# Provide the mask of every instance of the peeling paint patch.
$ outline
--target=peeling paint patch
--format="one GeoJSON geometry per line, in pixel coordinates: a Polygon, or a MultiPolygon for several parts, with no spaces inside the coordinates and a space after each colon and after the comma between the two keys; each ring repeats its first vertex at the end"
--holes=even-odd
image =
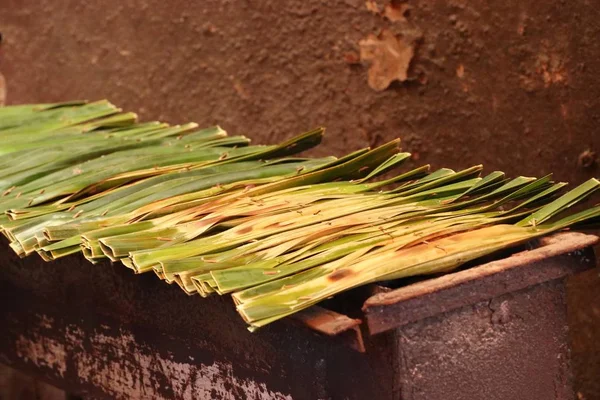
{"type": "Polygon", "coordinates": [[[410,63],[414,55],[414,45],[405,41],[402,37],[397,37],[392,31],[384,30],[377,36],[370,34],[366,39],[359,41],[360,51],[360,60],[371,63],[368,73],[368,83],[371,88],[377,91],[382,91],[388,88],[391,83],[395,80],[402,82],[406,80],[410,63]]]}
{"type": "MultiPolygon", "coordinates": [[[[131,398],[147,398],[162,399],[175,398],[188,399],[213,398],[233,400],[241,397],[237,394],[241,392],[248,398],[260,400],[275,399],[290,399],[292,397],[269,391],[264,384],[236,377],[233,373],[233,365],[216,361],[209,365],[174,361],[172,356],[166,358],[157,353],[152,353],[137,342],[132,334],[127,332],[121,332],[116,336],[99,333],[87,339],[91,342],[92,351],[79,353],[74,355],[78,376],[83,380],[103,388],[104,392],[117,396],[125,395],[131,398]],[[109,357],[99,357],[99,355],[109,355],[109,357]]],[[[77,343],[81,343],[83,338],[74,333],[70,337],[77,343]]]]}
{"type": "Polygon", "coordinates": [[[143,343],[139,343],[131,332],[122,329],[116,332],[101,328],[90,335],[76,325],[69,325],[61,336],[64,340],[49,338],[57,334],[54,328],[54,320],[44,315],[37,315],[38,325],[29,332],[18,337],[16,343],[18,357],[41,368],[48,368],[62,377],[68,376],[75,377],[84,385],[93,385],[109,396],[119,399],[134,398],[170,399],[175,398],[187,400],[200,399],[234,400],[243,398],[261,400],[292,400],[291,396],[269,390],[265,384],[236,376],[233,364],[223,361],[217,361],[209,363],[194,362],[195,357],[190,355],[180,362],[171,354],[159,354],[143,343]]]}
{"type": "Polygon", "coordinates": [[[37,333],[29,337],[22,335],[18,337],[16,344],[17,355],[27,362],[30,362],[41,368],[49,368],[57,372],[64,377],[67,367],[65,346],[60,342],[37,333]]]}

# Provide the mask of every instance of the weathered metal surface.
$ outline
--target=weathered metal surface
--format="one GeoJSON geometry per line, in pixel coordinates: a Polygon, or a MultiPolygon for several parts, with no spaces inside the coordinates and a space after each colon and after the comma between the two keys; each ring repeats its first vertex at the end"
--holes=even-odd
{"type": "MultiPolygon", "coordinates": [[[[160,335],[151,345],[127,328],[104,325],[90,327],[80,324],[74,324],[43,314],[35,314],[30,316],[12,315],[21,320],[22,331],[13,337],[16,355],[25,364],[33,365],[41,371],[47,371],[63,379],[75,378],[83,384],[93,386],[92,393],[96,387],[101,388],[104,395],[115,398],[148,399],[176,398],[187,399],[238,399],[244,397],[260,400],[275,399],[287,400],[293,398],[288,394],[271,390],[264,384],[236,375],[237,370],[232,363],[225,360],[206,361],[191,345],[186,353],[177,355],[169,350],[168,342],[177,342],[177,338],[160,335]],[[164,344],[163,351],[157,351],[156,342],[164,344]]],[[[11,336],[17,332],[11,327],[11,336]]]]}
{"type": "Polygon", "coordinates": [[[574,232],[569,232],[542,239],[539,247],[529,251],[520,252],[509,257],[472,268],[427,280],[392,291],[377,294],[368,299],[363,307],[370,333],[375,334],[442,313],[529,287],[546,281],[558,279],[591,268],[594,264],[595,257],[591,249],[580,251],[598,243],[598,237],[574,232]]]}
{"type": "Polygon", "coordinates": [[[403,326],[396,330],[398,365],[396,385],[399,389],[399,399],[404,400],[514,400],[574,400],[569,362],[569,349],[567,337],[564,281],[555,280],[497,297],[490,301],[484,301],[403,326]]]}
{"type": "Polygon", "coordinates": [[[455,400],[480,399],[493,400],[516,399],[541,400],[561,400],[574,399],[571,376],[565,293],[565,276],[593,267],[595,259],[591,246],[598,242],[598,237],[576,233],[565,233],[542,240],[539,248],[519,253],[507,258],[395,290],[374,295],[364,304],[370,333],[393,331],[395,336],[396,373],[393,386],[398,399],[405,400],[451,399],[455,400]]]}
{"type": "Polygon", "coordinates": [[[0,285],[0,361],[68,390],[94,398],[221,399],[352,399],[427,400],[466,399],[571,399],[563,278],[567,272],[591,267],[594,258],[591,249],[575,250],[592,244],[597,239],[576,233],[550,238],[542,247],[491,264],[475,267],[475,276],[458,272],[441,281],[437,278],[402,289],[366,288],[373,296],[366,306],[369,318],[374,306],[386,312],[395,309],[394,324],[384,323],[398,328],[365,339],[366,354],[358,353],[329,335],[350,335],[358,341],[359,321],[334,312],[314,310],[302,315],[303,323],[321,331],[323,335],[288,323],[276,323],[255,333],[248,332],[228,299],[189,297],[149,275],[135,276],[119,265],[103,264],[92,266],[78,256],[47,264],[36,258],[22,260],[7,251],[1,254],[0,285]],[[415,302],[420,298],[429,299],[432,310],[415,302]],[[536,280],[531,282],[521,271],[528,271],[536,280]],[[462,299],[460,306],[451,301],[453,297],[462,299]],[[403,304],[414,304],[404,309],[396,309],[403,304]],[[444,308],[439,309],[435,295],[444,308]]]}
{"type": "MultiPolygon", "coordinates": [[[[363,355],[333,338],[287,323],[276,323],[255,333],[248,332],[229,299],[219,297],[204,299],[184,295],[177,289],[164,284],[151,275],[133,275],[125,267],[104,263],[93,266],[77,256],[47,264],[36,258],[19,259],[6,249],[0,256],[0,302],[0,361],[72,392],[95,398],[244,399],[362,399],[367,398],[392,399],[393,359],[378,345],[363,355]]],[[[386,337],[377,339],[376,343],[386,342],[386,337]]]]}

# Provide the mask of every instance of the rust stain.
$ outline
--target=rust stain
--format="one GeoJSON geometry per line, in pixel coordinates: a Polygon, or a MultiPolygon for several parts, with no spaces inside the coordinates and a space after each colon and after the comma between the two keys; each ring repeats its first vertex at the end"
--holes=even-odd
{"type": "Polygon", "coordinates": [[[26,336],[24,335],[19,336],[16,343],[16,350],[17,356],[27,362],[31,362],[39,368],[48,368],[56,372],[64,378],[67,368],[66,357],[66,350],[64,345],[56,340],[45,336],[38,332],[34,332],[26,336]]]}
{"type": "Polygon", "coordinates": [[[523,36],[525,33],[527,24],[526,23],[528,18],[525,12],[521,12],[519,15],[519,20],[517,28],[517,33],[521,36],[523,36]]]}
{"type": "Polygon", "coordinates": [[[345,63],[352,65],[358,64],[360,63],[360,59],[359,55],[355,52],[353,51],[349,51],[344,54],[343,58],[345,63]]]}

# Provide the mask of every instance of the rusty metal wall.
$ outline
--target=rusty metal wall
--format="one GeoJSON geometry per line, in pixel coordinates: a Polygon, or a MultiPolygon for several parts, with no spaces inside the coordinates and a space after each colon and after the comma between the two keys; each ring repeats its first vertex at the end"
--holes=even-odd
{"type": "MultiPolygon", "coordinates": [[[[174,122],[194,120],[204,125],[218,123],[232,132],[248,135],[262,142],[272,142],[317,125],[328,126],[329,137],[315,154],[337,154],[400,136],[405,149],[414,153],[414,162],[457,168],[483,162],[488,170],[501,169],[511,174],[541,175],[553,171],[557,179],[577,182],[599,174],[596,152],[600,152],[597,123],[600,118],[600,81],[596,78],[600,65],[600,6],[589,0],[562,1],[510,0],[498,3],[479,0],[422,1],[366,0],[207,0],[202,2],[147,0],[1,0],[0,5],[0,32],[5,36],[0,55],[0,71],[6,79],[7,103],[50,101],[78,98],[96,99],[106,97],[128,109],[137,110],[143,118],[159,118],[174,122]]],[[[573,281],[569,293],[578,387],[583,399],[599,398],[600,342],[592,339],[600,333],[600,279],[592,273],[587,278],[573,281]]]]}
{"type": "Polygon", "coordinates": [[[0,363],[11,365],[70,392],[93,398],[142,399],[286,400],[291,399],[305,400],[339,398],[360,400],[368,398],[392,400],[392,376],[394,372],[392,354],[375,350],[393,348],[386,334],[375,340],[379,346],[373,351],[362,354],[337,341],[292,324],[276,324],[255,334],[248,332],[229,298],[219,297],[204,299],[186,296],[177,288],[169,287],[150,274],[137,276],[121,265],[106,262],[93,266],[81,257],[71,257],[47,264],[37,257],[21,260],[9,252],[0,252],[0,303],[9,305],[0,309],[0,363]]]}
{"type": "Polygon", "coordinates": [[[494,399],[574,400],[569,366],[564,277],[594,267],[594,256],[589,246],[598,238],[571,232],[551,238],[547,244],[480,266],[393,290],[384,288],[368,300],[365,330],[379,334],[366,338],[367,353],[359,353],[337,337],[326,337],[285,320],[251,334],[245,330],[229,299],[188,297],[150,275],[136,276],[124,267],[106,262],[92,266],[79,256],[62,259],[49,266],[38,258],[20,260],[9,252],[0,256],[0,302],[5,305],[0,310],[0,361],[86,398],[151,399],[297,399],[386,399],[393,400],[494,399]],[[436,304],[431,312],[418,302],[436,304]]]}
{"type": "Polygon", "coordinates": [[[419,321],[399,329],[397,336],[400,358],[400,379],[398,385],[402,400],[452,399],[457,400],[485,399],[490,400],[525,399],[574,400],[568,356],[566,331],[562,328],[566,322],[564,282],[554,281],[503,296],[439,316],[419,321]]]}
{"type": "Polygon", "coordinates": [[[541,239],[537,246],[485,264],[377,294],[366,301],[363,308],[370,333],[374,333],[396,328],[398,371],[395,387],[401,400],[460,399],[574,399],[569,348],[565,283],[569,275],[580,273],[594,267],[595,257],[589,246],[598,243],[598,237],[571,232],[541,239]]]}

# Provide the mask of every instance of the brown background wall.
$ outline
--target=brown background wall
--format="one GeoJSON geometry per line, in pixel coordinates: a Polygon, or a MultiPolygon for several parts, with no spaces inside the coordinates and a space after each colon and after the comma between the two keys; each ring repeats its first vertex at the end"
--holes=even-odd
{"type": "MultiPolygon", "coordinates": [[[[328,128],[327,140],[314,154],[339,154],[401,136],[404,149],[415,153],[412,163],[459,168],[482,162],[488,170],[500,169],[512,175],[542,175],[554,171],[556,179],[577,182],[600,174],[593,152],[600,152],[600,135],[596,130],[600,117],[600,3],[589,0],[510,0],[499,2],[480,0],[419,1],[365,0],[215,0],[193,1],[173,0],[0,0],[0,30],[4,37],[0,61],[0,70],[6,78],[9,103],[108,98],[125,109],[139,112],[142,117],[177,122],[192,120],[204,125],[217,123],[232,133],[245,134],[262,143],[273,142],[321,124],[328,128]],[[369,70],[367,47],[360,51],[360,42],[374,44],[383,54],[369,70]],[[402,78],[382,91],[391,76],[402,78]]],[[[600,281],[595,271],[573,282],[570,299],[578,388],[583,398],[600,400],[600,281]]]]}

